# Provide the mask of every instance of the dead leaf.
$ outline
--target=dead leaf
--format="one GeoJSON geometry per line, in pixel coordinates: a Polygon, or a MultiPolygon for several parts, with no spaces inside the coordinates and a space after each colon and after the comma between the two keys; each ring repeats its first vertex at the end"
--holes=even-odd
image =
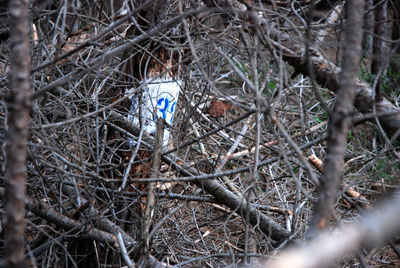
{"type": "Polygon", "coordinates": [[[210,105],[208,111],[210,115],[211,116],[216,118],[219,117],[226,115],[227,112],[232,109],[232,105],[226,103],[222,101],[217,100],[213,100],[210,105]]]}

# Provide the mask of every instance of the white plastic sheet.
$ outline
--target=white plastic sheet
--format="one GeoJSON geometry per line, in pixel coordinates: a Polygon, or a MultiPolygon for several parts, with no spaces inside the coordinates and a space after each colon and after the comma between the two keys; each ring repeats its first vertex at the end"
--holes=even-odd
{"type": "MultiPolygon", "coordinates": [[[[129,117],[136,125],[140,125],[139,116],[140,114],[142,117],[142,123],[145,131],[150,134],[154,134],[156,130],[156,125],[155,123],[158,118],[164,118],[168,125],[172,125],[179,95],[179,91],[181,86],[181,81],[169,78],[164,78],[162,79],[157,79],[146,81],[144,81],[144,89],[142,93],[132,99],[130,111],[131,113],[129,117]],[[139,108],[141,109],[139,114],[139,108]]],[[[167,145],[171,129],[167,128],[164,130],[163,145],[167,145]]],[[[133,141],[129,141],[133,144],[133,141]]]]}

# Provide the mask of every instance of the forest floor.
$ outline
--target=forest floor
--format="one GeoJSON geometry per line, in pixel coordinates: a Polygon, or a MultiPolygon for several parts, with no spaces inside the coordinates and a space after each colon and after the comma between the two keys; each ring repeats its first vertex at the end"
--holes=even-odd
{"type": "MultiPolygon", "coordinates": [[[[168,144],[163,149],[171,152],[163,156],[156,186],[156,202],[150,233],[150,253],[158,262],[175,267],[228,267],[247,262],[254,263],[277,254],[280,247],[297,240],[304,240],[313,214],[313,203],[318,195],[318,182],[321,178],[326,151],[328,115],[323,103],[331,110],[336,94],[322,85],[313,85],[309,77],[300,74],[282,58],[284,53],[255,37],[254,28],[247,21],[237,17],[227,23],[218,13],[204,12],[190,21],[190,31],[181,21],[171,29],[153,33],[152,42],[136,44],[104,60],[104,56],[134,41],[128,32],[133,26],[127,22],[106,36],[92,42],[86,42],[110,25],[112,20],[100,11],[97,19],[88,6],[74,32],[64,32],[53,27],[64,19],[56,14],[38,16],[32,48],[34,66],[39,66],[50,59],[51,65],[33,73],[33,85],[35,92],[54,86],[43,95],[35,96],[32,112],[27,169],[27,220],[26,235],[27,257],[32,267],[121,267],[127,264],[121,253],[121,245],[115,242],[116,233],[122,234],[130,255],[134,260],[140,239],[148,194],[147,189],[154,138],[146,134],[139,135],[138,128],[127,119],[133,117],[131,109],[132,91],[146,87],[134,73],[127,72],[129,65],[140,65],[157,49],[169,49],[179,54],[181,89],[168,144]],[[250,225],[250,207],[264,214],[290,236],[283,245],[274,240],[262,226],[260,217],[250,225]],[[235,208],[207,187],[201,180],[215,181],[239,203],[235,208]],[[57,57],[76,48],[79,44],[84,45],[79,52],[59,61],[57,57]],[[101,236],[94,236],[92,231],[102,230],[101,236]],[[319,91],[325,103],[314,93],[319,91]],[[209,177],[196,180],[187,177],[209,177]],[[256,94],[251,85],[258,89],[256,94]]],[[[349,129],[335,217],[331,223],[339,225],[356,222],[364,212],[399,188],[400,168],[398,141],[389,142],[374,122],[366,121],[349,129]]],[[[375,267],[399,267],[398,240],[377,248],[360,250],[358,258],[353,256],[343,259],[337,267],[362,267],[360,261],[375,267]]],[[[286,5],[278,10],[295,22],[296,30],[268,5],[260,16],[260,21],[271,19],[285,31],[293,35],[291,42],[302,46],[304,32],[300,21],[286,5]],[[299,28],[303,36],[296,36],[299,28]]],[[[342,30],[338,21],[325,44],[328,57],[335,63],[341,49],[338,39],[342,30]]],[[[3,148],[6,141],[7,121],[7,88],[0,88],[0,140],[3,148]]],[[[6,59],[0,61],[1,82],[5,83],[9,70],[6,59]]],[[[385,94],[392,103],[399,103],[399,92],[387,90],[385,94]]],[[[313,34],[328,26],[322,19],[314,24],[313,34]]],[[[371,82],[369,72],[361,69],[359,78],[371,82]]],[[[0,50],[4,56],[9,52],[6,42],[1,42],[0,50]]],[[[1,243],[4,236],[4,217],[0,225],[1,243]]],[[[0,162],[5,163],[5,152],[1,149],[0,162]]],[[[362,115],[354,109],[354,119],[362,115]]],[[[0,209],[4,216],[4,202],[0,209]]],[[[2,258],[4,244],[0,244],[2,258]]],[[[47,6],[41,12],[55,7],[47,6]]]]}

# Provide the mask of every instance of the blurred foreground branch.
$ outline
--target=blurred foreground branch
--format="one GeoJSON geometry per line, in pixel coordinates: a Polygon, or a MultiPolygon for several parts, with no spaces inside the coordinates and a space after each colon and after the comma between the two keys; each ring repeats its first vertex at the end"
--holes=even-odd
{"type": "Polygon", "coordinates": [[[6,169],[4,174],[6,191],[5,194],[5,214],[6,218],[5,233],[5,259],[6,267],[25,267],[24,251],[25,215],[24,208],[26,165],[28,130],[30,117],[31,103],[30,67],[31,63],[29,35],[30,37],[30,31],[28,9],[30,1],[24,0],[10,1],[9,7],[10,35],[10,60],[11,72],[9,76],[10,82],[10,95],[7,101],[8,115],[8,126],[6,151],[7,157],[6,169]]]}
{"type": "Polygon", "coordinates": [[[326,232],[318,236],[303,247],[299,248],[292,248],[278,256],[275,260],[265,263],[262,267],[275,268],[288,268],[293,267],[302,268],[325,267],[354,252],[361,247],[375,247],[399,233],[400,229],[400,192],[397,192],[394,196],[381,206],[377,206],[373,211],[370,211],[357,223],[340,228],[332,233],[326,232]]]}

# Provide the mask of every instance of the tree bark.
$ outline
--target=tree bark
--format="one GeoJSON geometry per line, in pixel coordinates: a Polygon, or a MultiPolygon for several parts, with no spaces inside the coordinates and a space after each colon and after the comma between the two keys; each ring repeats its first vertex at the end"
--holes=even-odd
{"type": "Polygon", "coordinates": [[[400,41],[399,43],[400,35],[400,0],[398,0],[393,3],[393,16],[392,37],[392,41],[398,41],[392,43],[392,49],[394,53],[394,55],[391,59],[390,66],[392,70],[393,74],[400,71],[400,41]]]}
{"type": "Polygon", "coordinates": [[[371,73],[377,76],[378,81],[375,89],[376,99],[379,100],[381,99],[380,86],[380,77],[383,70],[381,70],[384,65],[384,47],[385,43],[383,40],[386,35],[386,24],[385,20],[387,19],[387,2],[383,2],[379,4],[377,3],[381,2],[375,0],[375,4],[377,4],[375,11],[375,16],[373,46],[372,52],[373,58],[371,65],[371,73]]]}
{"type": "MultiPolygon", "coordinates": [[[[157,184],[156,182],[152,182],[148,184],[147,191],[147,199],[146,206],[142,222],[141,231],[141,239],[140,256],[141,262],[146,268],[151,264],[151,260],[149,258],[150,246],[150,242],[149,233],[152,225],[152,221],[156,204],[156,195],[155,195],[157,184]]],[[[166,123],[164,119],[158,119],[156,125],[156,133],[154,149],[152,157],[151,166],[151,170],[150,177],[155,177],[159,176],[159,172],[161,163],[161,155],[163,147],[164,128],[166,123]]]]}
{"type": "Polygon", "coordinates": [[[353,105],[356,95],[356,84],[359,68],[359,62],[361,57],[362,27],[364,4],[363,0],[347,1],[345,6],[346,14],[345,48],[343,58],[343,70],[340,76],[340,82],[334,108],[329,121],[328,128],[328,143],[326,161],[321,182],[320,191],[320,195],[314,209],[315,213],[311,225],[310,234],[312,235],[320,230],[328,227],[330,220],[334,214],[334,210],[336,202],[339,180],[343,163],[343,157],[349,128],[352,124],[352,117],[353,105]]]}
{"type": "MultiPolygon", "coordinates": [[[[371,44],[371,33],[373,25],[373,17],[371,13],[372,12],[366,12],[364,15],[364,22],[363,45],[363,55],[366,59],[370,54],[372,45],[371,44]]],[[[373,4],[373,0],[366,0],[365,3],[365,11],[367,11],[371,8],[373,4]]]]}
{"type": "Polygon", "coordinates": [[[5,213],[6,217],[5,236],[5,261],[6,267],[25,267],[24,250],[25,215],[24,208],[26,164],[28,128],[31,106],[31,97],[30,72],[31,65],[30,54],[30,45],[29,41],[30,37],[29,14],[28,10],[30,1],[26,0],[12,0],[9,5],[10,27],[10,63],[11,67],[10,82],[10,94],[8,102],[8,122],[7,145],[6,151],[7,159],[5,175],[6,183],[6,193],[5,197],[6,209],[5,213]]]}

